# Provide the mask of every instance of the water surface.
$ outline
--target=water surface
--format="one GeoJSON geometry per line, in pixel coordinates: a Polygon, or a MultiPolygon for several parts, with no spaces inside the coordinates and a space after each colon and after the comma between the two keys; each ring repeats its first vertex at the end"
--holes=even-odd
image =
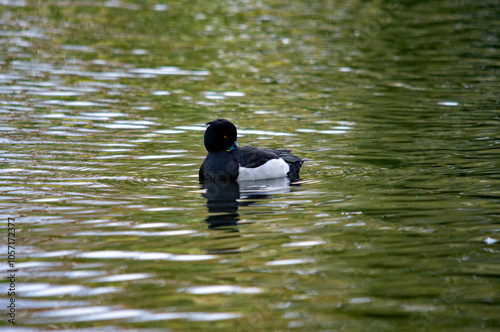
{"type": "MultiPolygon", "coordinates": [[[[29,330],[150,330],[408,330],[495,329],[500,326],[499,128],[499,50],[498,1],[384,2],[349,1],[291,2],[267,1],[154,3],[149,1],[32,2],[2,1],[0,41],[0,162],[2,243],[7,244],[7,217],[16,219],[17,325],[29,330]],[[240,144],[271,148],[289,148],[307,160],[299,185],[274,180],[222,187],[200,187],[196,174],[205,154],[202,139],[205,123],[221,116],[238,124],[240,144]]],[[[8,284],[3,280],[0,304],[6,307],[8,284]]],[[[2,254],[4,276],[8,270],[5,250],[2,254]]],[[[0,325],[10,326],[4,316],[0,325]]]]}

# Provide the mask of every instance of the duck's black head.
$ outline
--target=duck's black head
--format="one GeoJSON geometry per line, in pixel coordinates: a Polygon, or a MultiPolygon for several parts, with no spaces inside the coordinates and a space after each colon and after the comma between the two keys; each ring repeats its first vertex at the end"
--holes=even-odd
{"type": "Polygon", "coordinates": [[[237,130],[234,124],[229,121],[225,119],[218,119],[207,123],[208,126],[205,132],[204,139],[204,144],[208,152],[223,151],[228,150],[233,151],[231,150],[237,147],[236,141],[237,139],[237,130]]]}

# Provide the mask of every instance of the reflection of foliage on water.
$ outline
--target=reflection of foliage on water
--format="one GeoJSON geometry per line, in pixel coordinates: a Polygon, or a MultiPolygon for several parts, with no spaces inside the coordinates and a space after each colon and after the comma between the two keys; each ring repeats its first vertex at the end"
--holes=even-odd
{"type": "MultiPolygon", "coordinates": [[[[33,282],[52,283],[69,288],[68,301],[73,286],[123,287],[124,291],[111,296],[85,297],[89,305],[144,309],[148,314],[162,312],[238,312],[237,319],[213,322],[190,320],[190,316],[167,322],[172,329],[271,330],[412,329],[497,327],[498,323],[498,272],[496,268],[498,197],[498,25],[496,0],[423,1],[171,1],[165,6],[149,0],[97,1],[12,1],[2,1],[0,115],[2,122],[2,212],[21,221],[25,248],[22,259],[33,282]],[[203,147],[203,124],[218,117],[229,117],[243,129],[241,143],[270,148],[288,147],[311,160],[303,166],[303,185],[266,197],[237,192],[209,203],[223,211],[207,212],[208,198],[202,196],[196,173],[206,153],[203,147]],[[147,252],[186,260],[85,259],[71,252],[121,251],[132,257],[147,252]],[[192,294],[179,290],[204,285],[232,285],[236,290],[230,293],[192,294]],[[110,277],[145,273],[151,277],[134,280],[100,281],[82,276],[82,272],[110,277]],[[219,229],[207,229],[206,218],[220,216],[234,225],[219,229]],[[237,293],[239,287],[257,289],[260,293],[237,293]],[[208,253],[211,260],[189,260],[208,253]]],[[[135,322],[126,317],[102,322],[111,326],[164,327],[166,321],[135,322]]],[[[53,327],[84,328],[93,323],[76,321],[70,314],[53,327]]],[[[36,300],[27,314],[45,314],[50,321],[58,311],[39,307],[36,300]]],[[[62,308],[69,302],[51,297],[39,297],[62,308]]]]}

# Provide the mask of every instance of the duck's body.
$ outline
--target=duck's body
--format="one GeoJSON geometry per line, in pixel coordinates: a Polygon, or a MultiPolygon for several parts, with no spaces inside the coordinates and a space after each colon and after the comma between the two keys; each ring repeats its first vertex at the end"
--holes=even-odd
{"type": "Polygon", "coordinates": [[[288,177],[291,181],[295,181],[299,180],[299,173],[303,160],[300,158],[291,154],[289,150],[275,150],[261,149],[250,146],[239,147],[236,142],[237,136],[236,127],[230,121],[223,119],[219,119],[209,123],[204,138],[206,148],[209,153],[199,169],[199,181],[238,181],[257,180],[288,177]]]}

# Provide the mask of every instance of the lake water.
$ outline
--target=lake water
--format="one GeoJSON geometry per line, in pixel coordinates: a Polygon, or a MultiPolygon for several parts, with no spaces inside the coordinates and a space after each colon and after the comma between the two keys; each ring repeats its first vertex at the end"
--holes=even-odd
{"type": "Polygon", "coordinates": [[[0,186],[2,277],[0,298],[2,330],[12,326],[4,310],[14,298],[16,326],[26,331],[53,330],[101,331],[198,330],[253,331],[497,330],[500,326],[500,37],[499,0],[391,1],[170,1],[122,0],[54,1],[0,0],[0,186]],[[202,141],[205,123],[221,116],[238,124],[240,145],[289,149],[308,161],[303,165],[301,183],[292,186],[282,181],[202,188],[196,174],[206,154],[202,141]],[[15,261],[7,254],[8,218],[15,220],[15,261]],[[9,295],[10,274],[15,273],[15,294],[9,295]]]}

